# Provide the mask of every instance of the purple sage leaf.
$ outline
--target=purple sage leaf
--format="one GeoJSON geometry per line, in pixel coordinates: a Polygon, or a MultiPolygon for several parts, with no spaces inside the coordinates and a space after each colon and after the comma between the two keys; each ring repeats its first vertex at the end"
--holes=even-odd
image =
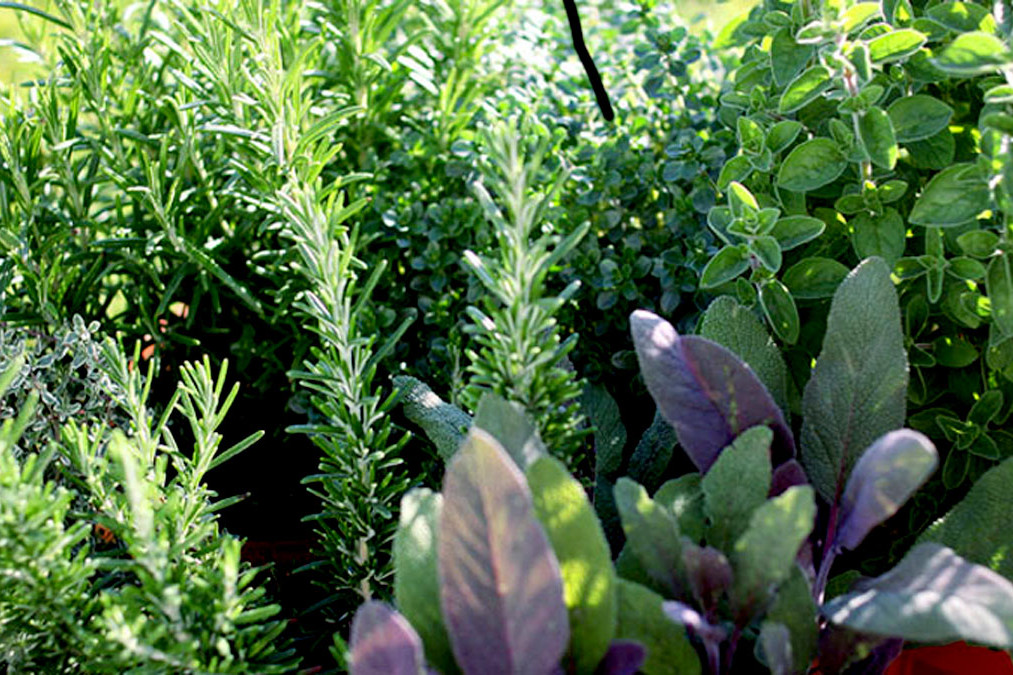
{"type": "Polygon", "coordinates": [[[559,564],[533,511],[532,496],[518,467],[491,435],[474,426],[448,467],[444,483],[438,547],[441,605],[457,663],[465,674],[504,675],[515,673],[550,673],[559,663],[569,643],[570,633],[559,564]]]}
{"type": "Polygon", "coordinates": [[[359,608],[352,622],[350,670],[351,675],[420,675],[423,671],[424,662],[422,641],[406,619],[387,604],[377,601],[368,601],[359,608]]]}
{"type": "Polygon", "coordinates": [[[662,415],[673,427],[681,445],[695,465],[704,473],[708,470],[722,450],[746,429],[760,424],[770,426],[775,434],[773,453],[775,465],[789,458],[795,453],[794,441],[782,413],[762,383],[748,366],[732,352],[712,341],[696,336],[680,336],[668,322],[651,312],[637,310],[631,314],[631,330],[644,380],[662,415]]]}
{"type": "Polygon", "coordinates": [[[607,651],[596,669],[596,675],[636,675],[646,660],[646,649],[639,642],[624,640],[616,640],[611,642],[607,651]]]}
{"type": "Polygon", "coordinates": [[[719,550],[709,546],[700,547],[684,539],[682,546],[682,556],[688,582],[695,599],[705,610],[715,607],[722,593],[731,586],[733,579],[732,568],[726,556],[719,550]]]}
{"type": "Polygon", "coordinates": [[[938,465],[937,453],[931,441],[921,433],[908,429],[903,429],[883,435],[864,452],[852,470],[842,500],[836,545],[849,549],[855,549],[871,529],[892,516],[925,481],[938,465]]]}
{"type": "Polygon", "coordinates": [[[808,479],[800,463],[796,459],[791,459],[777,467],[774,471],[772,476],[770,490],[767,498],[771,498],[779,495],[792,486],[808,484],[808,479]]]}

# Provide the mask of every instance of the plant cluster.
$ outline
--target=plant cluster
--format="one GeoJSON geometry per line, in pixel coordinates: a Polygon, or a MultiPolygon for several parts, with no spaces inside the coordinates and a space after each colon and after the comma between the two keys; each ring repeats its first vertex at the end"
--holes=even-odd
{"type": "MultiPolygon", "coordinates": [[[[497,404],[495,416],[476,420],[447,467],[442,494],[417,490],[406,495],[395,545],[396,611],[377,601],[362,606],[352,626],[351,673],[417,672],[426,664],[440,672],[514,672],[518,663],[537,672],[608,673],[727,672],[748,657],[778,673],[832,672],[851,667],[878,673],[907,641],[972,640],[1007,649],[1013,646],[1013,588],[1004,554],[1008,541],[999,511],[979,512],[970,532],[961,532],[973,509],[989,498],[1013,463],[1008,459],[884,575],[860,579],[846,572],[830,577],[839,553],[857,547],[871,530],[894,514],[938,466],[936,449],[924,434],[903,428],[907,372],[898,299],[885,261],[871,257],[850,273],[834,294],[822,349],[803,396],[804,418],[798,443],[760,377],[733,351],[705,337],[679,335],[669,323],[647,311],[634,312],[631,327],[643,375],[659,410],[699,471],[665,482],[651,495],[635,481],[621,477],[614,488],[627,544],[613,564],[604,532],[580,486],[547,451],[520,408],[497,404]]],[[[756,338],[739,342],[745,358],[761,358],[768,343],[756,338]]],[[[759,323],[739,320],[730,333],[767,337],[759,323]]]]}
{"type": "Polygon", "coordinates": [[[723,243],[702,272],[700,287],[728,294],[759,310],[789,353],[790,391],[801,391],[817,350],[830,296],[855,263],[871,255],[884,258],[898,278],[911,371],[909,425],[929,435],[942,449],[943,467],[933,493],[936,500],[974,480],[1013,451],[1012,438],[1000,428],[1011,412],[1011,281],[1008,248],[1013,172],[1009,149],[1011,134],[1010,15],[1008,3],[894,2],[764,3],[725,29],[724,39],[745,47],[742,65],[733,73],[734,88],[721,97],[723,121],[736,132],[739,150],[723,167],[717,184],[724,197],[708,214],[708,225],[723,243]]]}
{"type": "MultiPolygon", "coordinates": [[[[139,346],[130,360],[116,343],[108,339],[101,347],[100,366],[110,385],[105,391],[127,422],[121,427],[66,421],[57,438],[43,437],[37,444],[27,443],[18,457],[13,451],[31,425],[40,394],[34,390],[24,399],[15,418],[6,418],[0,436],[0,659],[10,672],[288,672],[298,661],[280,638],[286,623],[274,618],[281,608],[264,600],[264,590],[257,585],[258,571],[240,563],[240,540],[220,532],[216,513],[238,498],[219,499],[203,482],[208,471],[240,453],[263,434],[255,434],[224,450],[216,430],[235,399],[238,385],[225,394],[225,367],[216,375],[208,362],[184,365],[179,386],[164,414],[155,418],[148,407],[152,367],[145,378],[139,372],[139,346]],[[175,411],[186,420],[193,450],[184,450],[166,422],[175,411]]],[[[26,361],[21,355],[4,365],[0,396],[21,375],[26,361]]]]}
{"type": "Polygon", "coordinates": [[[580,7],[585,30],[617,117],[603,121],[573,50],[564,8],[521,0],[228,0],[151,2],[52,0],[41,7],[2,2],[24,20],[18,48],[36,58],[41,79],[4,91],[0,132],[0,670],[16,672],[287,672],[330,655],[355,672],[721,673],[765,667],[776,673],[880,672],[904,645],[962,639],[1007,650],[1013,647],[1013,584],[1007,521],[1013,465],[1013,286],[1009,236],[1013,206],[1013,11],[1008,4],[929,0],[765,0],[713,37],[653,0],[580,7]],[[305,598],[244,562],[242,535],[306,549],[305,598]],[[225,390],[226,362],[236,367],[245,386],[225,390]]]}

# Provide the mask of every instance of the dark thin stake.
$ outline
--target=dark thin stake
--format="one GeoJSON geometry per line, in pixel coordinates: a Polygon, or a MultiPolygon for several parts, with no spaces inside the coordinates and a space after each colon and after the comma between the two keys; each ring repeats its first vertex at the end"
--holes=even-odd
{"type": "Polygon", "coordinates": [[[566,11],[575,48],[589,79],[596,97],[599,108],[607,121],[612,121],[614,117],[613,110],[597,69],[584,43],[580,21],[574,0],[563,0],[566,11]]]}

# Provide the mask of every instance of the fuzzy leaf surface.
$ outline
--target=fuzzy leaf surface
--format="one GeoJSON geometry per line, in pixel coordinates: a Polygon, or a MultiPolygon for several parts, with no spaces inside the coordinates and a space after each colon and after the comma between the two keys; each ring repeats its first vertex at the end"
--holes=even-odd
{"type": "Polygon", "coordinates": [[[702,488],[705,499],[706,512],[711,524],[708,534],[708,542],[721,550],[730,550],[732,545],[747,528],[753,512],[766,501],[771,482],[770,446],[773,436],[769,427],[757,426],[746,431],[720,453],[717,460],[702,479],[702,488]]]}
{"type": "Polygon", "coordinates": [[[644,488],[628,478],[624,477],[617,481],[615,489],[615,499],[621,518],[628,545],[648,575],[673,593],[677,593],[682,587],[681,577],[682,555],[679,529],[674,514],[650,498],[644,488]]]}
{"type": "Polygon", "coordinates": [[[963,639],[1002,648],[1013,646],[1013,583],[988,568],[968,562],[950,549],[935,543],[922,543],[913,548],[896,567],[879,577],[860,584],[858,590],[833,599],[823,607],[823,613],[830,621],[860,632],[922,642],[946,642],[963,639]]]}
{"type": "Polygon", "coordinates": [[[938,465],[938,455],[932,442],[921,433],[907,428],[887,433],[865,450],[852,470],[842,499],[837,543],[845,548],[854,549],[861,543],[870,530],[894,514],[927,479],[938,465]]]}
{"type": "Polygon", "coordinates": [[[447,469],[443,490],[444,504],[441,514],[438,547],[441,606],[457,662],[465,673],[507,674],[525,672],[548,672],[558,665],[569,642],[569,627],[560,568],[545,533],[534,514],[531,495],[519,469],[494,438],[480,429],[472,429],[447,469]]]}
{"type": "Polygon", "coordinates": [[[600,385],[586,387],[581,398],[581,407],[594,426],[595,471],[612,477],[619,470],[622,462],[622,452],[627,440],[627,431],[622,421],[618,405],[612,396],[600,385]]]}
{"type": "Polygon", "coordinates": [[[794,486],[760,506],[753,514],[748,528],[734,545],[732,560],[735,577],[732,590],[732,598],[737,621],[748,621],[753,613],[790,574],[799,548],[812,531],[816,509],[813,490],[810,486],[794,486]]]}
{"type": "Polygon", "coordinates": [[[706,310],[699,332],[700,336],[711,340],[731,350],[749,365],[768,390],[777,405],[782,409],[787,408],[787,369],[781,352],[761,323],[748,309],[730,296],[720,296],[714,300],[706,310]]]}
{"type": "Polygon", "coordinates": [[[492,435],[523,472],[536,459],[547,454],[546,448],[540,437],[537,429],[520,404],[506,400],[494,394],[486,393],[480,400],[475,413],[474,425],[492,435]]]}
{"type": "Polygon", "coordinates": [[[986,566],[1013,581],[1013,532],[1010,527],[1010,516],[1013,512],[1013,458],[1005,460],[982,475],[962,500],[939,520],[932,524],[920,538],[919,542],[935,542],[946,546],[968,561],[986,566]]]}
{"type": "Polygon", "coordinates": [[[428,661],[445,673],[458,673],[441,611],[438,578],[437,534],[442,506],[442,496],[427,489],[420,488],[408,492],[402,499],[399,525],[395,535],[393,547],[394,577],[394,592],[397,606],[408,621],[416,627],[423,644],[428,661]]]}
{"type": "Polygon", "coordinates": [[[832,300],[823,347],[803,396],[802,462],[814,486],[827,501],[833,503],[861,452],[882,435],[901,426],[904,421],[908,374],[897,296],[888,267],[881,258],[869,258],[854,269],[839,286],[832,300]]]}
{"type": "Polygon", "coordinates": [[[472,422],[471,417],[455,406],[444,401],[423,382],[411,376],[399,376],[392,379],[395,387],[401,390],[401,401],[406,417],[423,429],[426,435],[435,446],[440,457],[446,461],[455,454],[472,422]]]}
{"type": "Polygon", "coordinates": [[[559,461],[551,457],[541,457],[531,465],[526,474],[532,494],[535,513],[544,527],[560,565],[571,634],[570,657],[578,673],[592,673],[609,648],[615,631],[618,601],[610,548],[598,519],[579,482],[573,479],[559,461]]]}
{"type": "Polygon", "coordinates": [[[357,610],[352,624],[350,652],[350,675],[422,675],[424,663],[421,639],[406,619],[386,604],[378,601],[368,601],[357,610]]]}
{"type": "Polygon", "coordinates": [[[675,672],[685,675],[698,675],[702,672],[699,657],[689,640],[683,627],[671,621],[662,609],[664,598],[644,586],[621,578],[618,582],[619,588],[619,615],[616,639],[633,640],[645,646],[648,655],[640,671],[646,675],[668,675],[675,672]]]}
{"type": "Polygon", "coordinates": [[[758,424],[771,425],[775,435],[774,454],[786,458],[794,455],[794,441],[780,410],[764,386],[748,366],[729,350],[709,340],[696,336],[679,336],[671,324],[652,313],[638,309],[631,316],[632,332],[640,367],[649,391],[663,416],[673,427],[681,445],[697,467],[704,472],[713,464],[721,450],[743,431],[758,424]]]}

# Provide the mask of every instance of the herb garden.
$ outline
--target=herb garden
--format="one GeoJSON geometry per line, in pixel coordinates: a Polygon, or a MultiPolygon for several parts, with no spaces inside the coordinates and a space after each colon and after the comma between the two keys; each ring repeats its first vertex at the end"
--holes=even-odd
{"type": "Polygon", "coordinates": [[[757,5],[670,6],[653,0],[570,3],[492,0],[41,0],[0,3],[4,79],[0,116],[0,673],[707,674],[895,673],[914,656],[963,649],[967,672],[1013,672],[1013,58],[1013,7],[1008,0],[763,0],[757,5]]]}

